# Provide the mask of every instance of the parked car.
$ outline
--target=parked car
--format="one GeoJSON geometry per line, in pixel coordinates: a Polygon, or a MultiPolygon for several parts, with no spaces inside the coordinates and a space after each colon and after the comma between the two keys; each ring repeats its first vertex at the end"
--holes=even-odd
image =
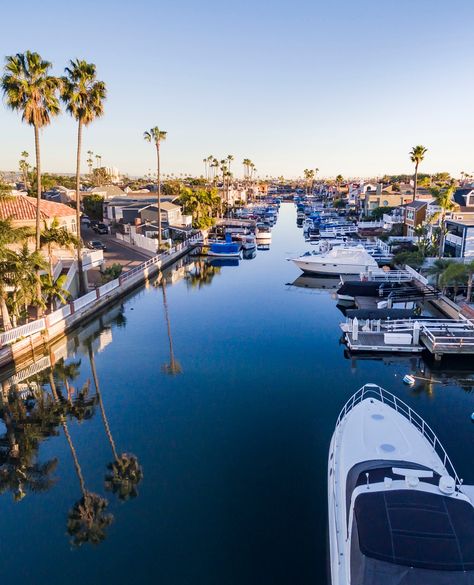
{"type": "Polygon", "coordinates": [[[108,227],[103,223],[99,223],[96,225],[91,225],[92,228],[96,233],[101,234],[108,234],[108,227]]]}
{"type": "Polygon", "coordinates": [[[86,215],[82,215],[80,220],[82,225],[87,226],[85,227],[89,227],[91,226],[91,222],[90,218],[86,215]]]}
{"type": "Polygon", "coordinates": [[[106,251],[106,245],[101,241],[97,240],[93,240],[88,242],[88,248],[94,250],[101,250],[106,251]]]}

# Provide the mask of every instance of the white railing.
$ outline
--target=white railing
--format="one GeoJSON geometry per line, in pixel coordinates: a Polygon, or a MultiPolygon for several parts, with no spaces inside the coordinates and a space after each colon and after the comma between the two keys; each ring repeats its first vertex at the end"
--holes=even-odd
{"type": "Polygon", "coordinates": [[[115,289],[120,286],[120,284],[119,279],[115,279],[99,287],[99,293],[100,297],[115,289]]]}
{"type": "Polygon", "coordinates": [[[71,306],[68,304],[63,307],[55,311],[47,316],[47,320],[49,327],[68,317],[71,313],[71,306]]]}
{"type": "Polygon", "coordinates": [[[413,279],[417,280],[423,284],[427,285],[428,283],[428,279],[424,277],[418,272],[411,267],[407,265],[406,264],[405,271],[412,275],[413,279]]]}
{"type": "Polygon", "coordinates": [[[64,290],[69,290],[75,277],[77,270],[77,262],[73,261],[67,273],[66,280],[64,286],[64,290]]]}
{"type": "Polygon", "coordinates": [[[87,270],[90,268],[98,266],[103,263],[104,259],[102,250],[92,250],[94,251],[88,250],[90,251],[83,251],[82,257],[83,263],[83,270],[87,270]]]}
{"type": "Polygon", "coordinates": [[[4,332],[0,334],[0,346],[16,340],[23,337],[30,336],[45,329],[45,320],[46,319],[42,318],[37,320],[4,332]]]}
{"type": "Polygon", "coordinates": [[[384,221],[377,221],[373,220],[375,221],[362,221],[357,224],[358,229],[373,228],[379,228],[384,227],[384,221]]]}
{"type": "Polygon", "coordinates": [[[405,270],[392,270],[384,272],[366,272],[359,275],[361,281],[392,282],[410,282],[413,280],[413,276],[409,272],[405,270]]]}
{"type": "Polygon", "coordinates": [[[355,393],[346,403],[341,411],[337,420],[336,427],[340,424],[342,420],[354,407],[365,399],[372,397],[389,406],[402,415],[419,430],[432,447],[441,460],[448,473],[453,477],[457,486],[461,485],[460,479],[446,451],[435,433],[420,415],[419,415],[403,401],[379,386],[374,384],[366,384],[355,393]]]}
{"type": "Polygon", "coordinates": [[[60,276],[63,269],[63,264],[60,258],[54,267],[53,272],[53,281],[56,281],[59,277],[60,276]]]}
{"type": "Polygon", "coordinates": [[[462,246],[463,242],[463,238],[459,236],[455,235],[451,233],[447,233],[445,237],[445,241],[457,246],[462,246]]]}
{"type": "Polygon", "coordinates": [[[92,302],[97,299],[97,294],[95,290],[94,290],[80,297],[73,302],[75,312],[84,307],[92,302]]]}

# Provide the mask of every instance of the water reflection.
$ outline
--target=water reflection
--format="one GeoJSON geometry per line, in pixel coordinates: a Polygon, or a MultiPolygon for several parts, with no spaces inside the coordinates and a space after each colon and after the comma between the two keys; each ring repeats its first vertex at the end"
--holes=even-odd
{"type": "Polygon", "coordinates": [[[296,287],[303,288],[317,289],[330,290],[334,290],[338,288],[340,283],[340,278],[338,277],[316,276],[312,276],[304,274],[296,278],[291,285],[296,287]]]}
{"type": "Polygon", "coordinates": [[[163,297],[163,304],[167,329],[167,333],[169,344],[169,363],[163,364],[162,371],[170,375],[176,375],[182,373],[182,368],[180,364],[176,359],[174,353],[174,349],[171,328],[168,306],[166,294],[166,279],[163,278],[161,282],[162,293],[163,297]]]}
{"type": "Polygon", "coordinates": [[[220,274],[221,270],[220,266],[216,266],[209,263],[203,259],[195,259],[187,272],[185,277],[188,286],[192,288],[199,288],[210,285],[216,275],[220,274]]]}

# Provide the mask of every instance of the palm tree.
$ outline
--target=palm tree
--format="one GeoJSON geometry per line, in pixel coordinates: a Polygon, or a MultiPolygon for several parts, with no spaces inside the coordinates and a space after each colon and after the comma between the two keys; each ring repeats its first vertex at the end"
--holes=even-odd
{"type": "Polygon", "coordinates": [[[433,265],[426,270],[427,274],[435,277],[437,286],[439,286],[440,282],[441,275],[444,273],[448,266],[449,266],[455,261],[447,259],[439,258],[434,261],[433,265]]]}
{"type": "Polygon", "coordinates": [[[448,286],[453,286],[454,290],[454,298],[456,298],[459,287],[463,285],[466,280],[466,267],[460,263],[454,262],[449,265],[441,275],[440,279],[440,283],[443,288],[443,293],[448,286]]]}
{"type": "Polygon", "coordinates": [[[170,375],[176,375],[182,373],[182,368],[179,362],[175,359],[174,352],[169,313],[166,294],[166,283],[163,277],[161,283],[163,298],[163,304],[165,315],[166,322],[167,326],[167,331],[169,343],[169,351],[170,357],[169,364],[164,364],[162,367],[162,371],[170,375]]]}
{"type": "Polygon", "coordinates": [[[162,242],[161,225],[161,186],[160,163],[160,145],[161,141],[165,140],[168,132],[160,130],[158,126],[156,126],[147,131],[144,132],[144,138],[146,141],[154,144],[156,148],[157,162],[157,179],[158,201],[158,236],[159,250],[161,251],[162,242]]]}
{"type": "Polygon", "coordinates": [[[0,311],[2,319],[3,329],[11,329],[12,323],[7,305],[8,293],[8,287],[14,275],[14,270],[15,252],[9,248],[10,245],[19,243],[27,239],[31,231],[27,228],[19,228],[13,227],[10,219],[0,220],[0,311]]]}
{"type": "Polygon", "coordinates": [[[40,236],[40,249],[47,248],[49,264],[49,272],[51,279],[53,276],[53,257],[52,252],[53,244],[61,248],[72,248],[78,245],[80,239],[68,231],[63,227],[61,227],[57,218],[54,218],[50,225],[48,226],[45,220],[40,236]]]}
{"type": "Polygon", "coordinates": [[[29,153],[26,151],[22,151],[21,156],[22,157],[19,162],[19,166],[21,173],[22,171],[24,187],[25,191],[28,191],[28,181],[29,165],[27,161],[28,156],[29,158],[29,153]]]}
{"type": "Polygon", "coordinates": [[[67,110],[78,123],[77,138],[76,169],[76,219],[77,241],[77,255],[80,295],[84,294],[85,288],[81,250],[82,246],[80,228],[80,217],[81,213],[80,202],[80,169],[83,126],[87,126],[97,118],[102,116],[104,112],[104,101],[106,97],[106,87],[104,82],[96,80],[96,65],[82,60],[70,61],[70,66],[65,68],[66,75],[62,78],[61,98],[65,105],[67,110]]]}
{"type": "Polygon", "coordinates": [[[61,85],[60,79],[49,74],[52,64],[42,59],[38,53],[28,51],[24,53],[6,57],[5,72],[1,81],[3,93],[8,107],[13,110],[21,112],[23,121],[34,127],[36,159],[37,191],[36,234],[36,249],[40,249],[40,203],[42,191],[41,184],[41,165],[39,133],[40,129],[50,124],[51,118],[60,114],[60,107],[57,95],[61,85]]]}
{"type": "Polygon", "coordinates": [[[418,173],[418,167],[420,163],[424,160],[424,157],[428,149],[421,145],[419,145],[412,148],[409,154],[411,162],[415,164],[414,184],[413,195],[413,202],[416,198],[417,191],[418,173]]]}
{"type": "Polygon", "coordinates": [[[340,194],[340,188],[341,184],[343,181],[343,176],[340,174],[338,174],[335,180],[336,184],[336,187],[338,195],[340,194]]]}
{"type": "Polygon", "coordinates": [[[472,260],[472,261],[464,265],[465,267],[466,273],[468,277],[467,286],[466,296],[466,300],[469,304],[471,302],[474,274],[474,260],[472,260]]]}
{"type": "Polygon", "coordinates": [[[455,185],[451,185],[446,188],[434,187],[429,190],[434,198],[435,204],[442,209],[431,216],[431,221],[433,222],[440,219],[440,227],[441,233],[438,252],[438,258],[441,258],[443,253],[445,233],[446,229],[446,219],[447,213],[456,210],[457,204],[451,199],[455,189],[455,185]]]}
{"type": "Polygon", "coordinates": [[[118,494],[118,496],[121,500],[125,500],[138,496],[137,487],[143,477],[143,472],[137,457],[133,454],[125,453],[118,454],[106,414],[103,399],[101,394],[92,346],[90,340],[88,342],[88,352],[94,384],[105,430],[110,444],[114,459],[108,466],[109,471],[106,476],[105,481],[106,489],[118,494]]]}
{"type": "Polygon", "coordinates": [[[56,300],[60,300],[61,304],[66,304],[70,296],[71,296],[68,290],[64,288],[65,283],[67,279],[67,274],[61,274],[55,282],[53,278],[49,273],[41,276],[42,290],[43,294],[49,307],[51,313],[54,309],[54,304],[56,300]]]}
{"type": "Polygon", "coordinates": [[[231,164],[234,159],[234,156],[230,154],[228,155],[227,156],[227,160],[229,172],[231,171],[231,164]]]}
{"type": "Polygon", "coordinates": [[[45,259],[40,251],[30,250],[27,242],[23,242],[21,248],[16,251],[11,251],[9,258],[9,265],[12,271],[7,275],[7,281],[12,286],[13,290],[11,294],[12,320],[13,327],[17,327],[17,321],[22,314],[28,320],[28,307],[34,303],[43,303],[42,298],[37,298],[36,275],[39,271],[45,269],[46,265],[45,259]]]}
{"type": "Polygon", "coordinates": [[[87,152],[88,157],[87,162],[89,170],[89,174],[92,178],[93,170],[93,158],[94,154],[93,151],[89,150],[87,152]]]}

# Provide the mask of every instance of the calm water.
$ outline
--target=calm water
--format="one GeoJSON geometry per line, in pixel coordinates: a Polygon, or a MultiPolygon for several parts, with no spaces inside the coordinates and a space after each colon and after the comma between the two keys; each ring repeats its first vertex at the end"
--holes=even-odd
{"type": "Polygon", "coordinates": [[[62,407],[31,400],[26,404],[11,397],[2,417],[0,496],[2,582],[44,584],[159,583],[163,585],[326,584],[326,456],[335,420],[345,400],[366,381],[376,382],[409,402],[434,426],[464,480],[473,484],[474,426],[468,418],[474,407],[474,363],[448,363],[436,371],[419,359],[383,360],[345,358],[338,325],[343,318],[328,290],[290,286],[301,273],[286,257],[306,249],[293,205],[284,204],[274,231],[271,249],[235,266],[208,268],[200,262],[181,268],[165,288],[151,285],[141,289],[99,319],[52,348],[49,356],[38,356],[31,381],[51,397],[51,382],[62,407]],[[102,543],[75,545],[72,539],[89,538],[68,521],[68,514],[83,492],[99,494],[109,502],[105,512],[113,515],[113,522],[92,533],[102,543]],[[138,486],[121,483],[122,492],[106,489],[104,482],[113,453],[101,413],[94,377],[94,368],[116,453],[134,453],[144,472],[138,486]],[[431,379],[409,390],[400,380],[410,370],[431,379]],[[45,364],[52,358],[56,363],[52,382],[45,364]],[[14,442],[19,444],[19,458],[6,455],[14,442]],[[84,385],[90,394],[77,403],[77,394],[84,385]]]}

